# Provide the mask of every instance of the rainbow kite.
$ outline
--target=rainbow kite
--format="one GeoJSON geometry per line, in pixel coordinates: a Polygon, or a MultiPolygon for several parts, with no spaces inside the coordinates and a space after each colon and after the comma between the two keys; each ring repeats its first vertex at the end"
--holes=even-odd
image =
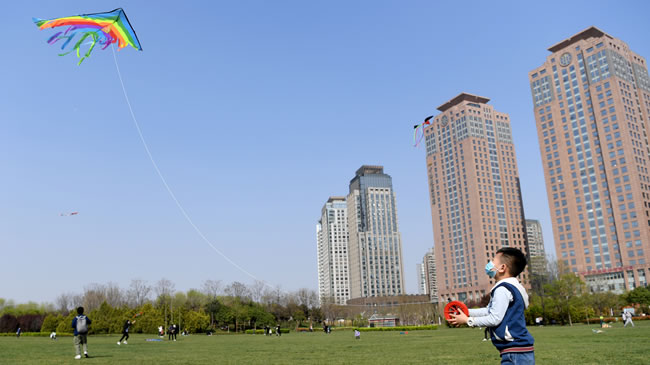
{"type": "Polygon", "coordinates": [[[53,44],[60,40],[65,40],[61,47],[62,51],[72,40],[78,33],[80,37],[70,51],[58,55],[63,56],[76,50],[77,56],[79,59],[78,66],[85,58],[89,57],[96,44],[103,45],[102,49],[106,48],[113,43],[118,43],[119,50],[129,45],[138,50],[142,50],[140,43],[123,9],[119,8],[110,12],[79,15],[53,19],[48,20],[33,18],[34,23],[41,29],[52,28],[64,26],[68,26],[67,30],[56,33],[47,40],[48,44],[53,44]],[[90,44],[89,48],[83,56],[79,53],[84,41],[91,38],[86,44],[90,44]]]}

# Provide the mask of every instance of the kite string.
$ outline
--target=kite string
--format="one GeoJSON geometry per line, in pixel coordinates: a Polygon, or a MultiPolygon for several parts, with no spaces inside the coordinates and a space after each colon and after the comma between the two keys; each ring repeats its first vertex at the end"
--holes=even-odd
{"type": "MultiPolygon", "coordinates": [[[[195,224],[178,199],[170,187],[160,170],[153,156],[143,135],[140,127],[131,105],[122,77],[117,60],[113,44],[111,44],[114,59],[117,72],[125,99],[131,115],[132,119],[144,148],[156,172],[163,184],[165,188],[185,218],[195,231],[202,239],[206,243],[218,254],[236,268],[253,279],[258,281],[271,288],[274,287],[263,280],[258,279],[257,277],[243,268],[215,247],[212,243],[195,224]]],[[[432,304],[429,302],[420,302],[416,303],[402,303],[398,305],[428,304],[432,304]]],[[[345,304],[348,306],[361,306],[366,307],[369,305],[361,304],[345,304]]],[[[393,305],[379,304],[373,307],[395,306],[393,305]]],[[[289,292],[280,290],[286,294],[289,292]]]]}
{"type": "Polygon", "coordinates": [[[273,287],[264,281],[259,279],[254,275],[243,268],[215,247],[196,225],[181,204],[167,182],[160,170],[153,156],[143,135],[140,127],[132,108],[123,80],[119,67],[113,45],[111,44],[114,59],[117,72],[123,92],[129,110],[140,139],[147,154],[156,172],[167,191],[184,217],[202,239],[206,243],[217,253],[228,262],[242,272],[255,280],[261,282],[270,287],[273,287]]]}

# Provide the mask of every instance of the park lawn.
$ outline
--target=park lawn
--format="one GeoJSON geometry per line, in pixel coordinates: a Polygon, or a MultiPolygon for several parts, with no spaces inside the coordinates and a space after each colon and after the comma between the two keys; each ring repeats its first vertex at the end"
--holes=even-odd
{"type": "MultiPolygon", "coordinates": [[[[222,363],[255,364],[289,364],[302,363],[345,364],[423,363],[446,364],[498,364],[500,359],[498,353],[489,341],[483,343],[483,330],[466,328],[453,329],[441,328],[435,331],[411,331],[404,335],[399,332],[362,332],[360,340],[355,340],[352,331],[334,331],[328,335],[321,332],[284,334],[280,337],[266,337],[262,335],[207,336],[198,334],[186,337],[179,336],[177,342],[146,342],[146,338],[158,338],[153,335],[132,335],[128,345],[116,346],[118,336],[89,336],[89,353],[91,358],[78,361],[88,364],[116,364],[120,363],[155,364],[168,363],[181,364],[222,363]]],[[[562,327],[556,326],[529,329],[535,338],[535,353],[537,364],[637,364],[649,362],[647,340],[650,336],[650,321],[638,321],[635,328],[625,328],[619,323],[599,334],[594,334],[591,329],[598,326],[579,325],[562,327]]],[[[61,337],[56,341],[41,337],[0,337],[0,364],[64,364],[75,363],[72,337],[61,337]]]]}

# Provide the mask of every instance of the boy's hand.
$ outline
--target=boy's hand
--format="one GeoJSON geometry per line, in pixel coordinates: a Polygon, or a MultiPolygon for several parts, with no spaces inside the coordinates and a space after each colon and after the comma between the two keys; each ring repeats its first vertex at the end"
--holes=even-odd
{"type": "Polygon", "coordinates": [[[465,315],[461,310],[460,313],[456,315],[455,314],[451,314],[451,319],[447,321],[457,327],[467,323],[468,317],[469,316],[465,315]]]}

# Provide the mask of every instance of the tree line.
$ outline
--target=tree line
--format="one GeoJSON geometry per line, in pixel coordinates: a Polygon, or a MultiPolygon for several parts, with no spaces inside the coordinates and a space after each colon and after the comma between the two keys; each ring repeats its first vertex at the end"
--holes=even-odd
{"type": "MultiPolygon", "coordinates": [[[[71,323],[78,306],[83,306],[93,322],[91,333],[116,333],[121,331],[123,323],[128,319],[137,321],[132,328],[133,333],[157,333],[159,325],[165,328],[172,324],[192,333],[220,330],[238,332],[262,327],[280,325],[285,328],[316,327],[323,324],[334,325],[367,326],[369,317],[374,314],[399,316],[401,325],[425,325],[439,323],[444,304],[408,303],[402,296],[390,305],[372,307],[335,305],[333,299],[324,298],[320,306],[317,292],[305,288],[286,293],[279,287],[271,287],[258,280],[249,285],[236,281],[224,286],[220,280],[206,280],[199,289],[177,291],[173,282],[164,278],[153,284],[139,279],[132,280],[128,288],[123,289],[114,283],[86,285],[81,293],[61,293],[53,303],[39,304],[33,302],[18,304],[0,297],[0,332],[15,332],[19,326],[23,332],[48,332],[72,333],[71,323]]],[[[542,317],[545,323],[570,324],[594,320],[600,316],[619,315],[623,305],[633,305],[646,314],[650,308],[650,288],[640,287],[620,295],[609,292],[591,292],[580,278],[556,261],[546,265],[546,271],[531,274],[530,304],[526,312],[527,324],[535,324],[535,318],[542,317]]],[[[470,308],[488,305],[489,295],[479,300],[467,303],[470,308]]]]}
{"type": "Polygon", "coordinates": [[[237,281],[223,286],[220,280],[206,280],[200,289],[191,289],[187,291],[177,291],[173,282],[164,278],[152,285],[141,279],[132,280],[128,289],[123,289],[114,283],[86,285],[81,293],[61,293],[53,303],[45,304],[30,303],[17,305],[10,300],[0,299],[0,332],[13,332],[19,327],[26,332],[48,332],[72,333],[71,323],[76,313],[75,309],[82,305],[92,321],[91,334],[120,332],[125,321],[129,319],[136,322],[131,329],[133,333],[157,333],[159,325],[165,328],[175,323],[181,330],[197,333],[221,329],[235,332],[280,324],[285,327],[308,326],[323,320],[318,301],[318,294],[313,290],[303,288],[292,292],[285,292],[279,287],[272,288],[260,281],[247,285],[237,281]]]}
{"type": "MultiPolygon", "coordinates": [[[[543,318],[546,324],[552,323],[572,325],[577,322],[584,322],[589,323],[600,317],[619,317],[623,307],[628,306],[637,307],[637,314],[650,312],[650,289],[646,286],[635,288],[622,294],[617,294],[610,291],[592,291],[580,277],[571,271],[560,261],[544,262],[545,271],[531,274],[531,294],[529,300],[530,304],[526,312],[526,319],[529,324],[535,324],[535,318],[543,318]]],[[[602,288],[613,289],[604,280],[598,285],[602,288]]]]}

